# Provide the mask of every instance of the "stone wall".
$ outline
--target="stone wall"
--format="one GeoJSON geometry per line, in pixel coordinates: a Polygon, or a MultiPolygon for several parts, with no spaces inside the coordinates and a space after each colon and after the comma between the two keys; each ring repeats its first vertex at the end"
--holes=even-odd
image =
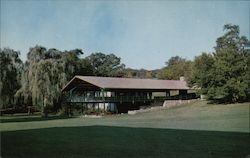
{"type": "Polygon", "coordinates": [[[133,114],[139,113],[151,111],[162,110],[160,109],[165,109],[177,106],[180,106],[184,104],[190,103],[196,101],[197,101],[197,99],[194,99],[190,100],[165,100],[162,106],[155,106],[144,109],[134,110],[128,111],[128,114],[135,115],[133,114]]]}
{"type": "Polygon", "coordinates": [[[194,101],[197,99],[193,99],[191,100],[165,100],[163,104],[163,107],[170,108],[168,107],[179,106],[180,105],[189,103],[194,101]]]}

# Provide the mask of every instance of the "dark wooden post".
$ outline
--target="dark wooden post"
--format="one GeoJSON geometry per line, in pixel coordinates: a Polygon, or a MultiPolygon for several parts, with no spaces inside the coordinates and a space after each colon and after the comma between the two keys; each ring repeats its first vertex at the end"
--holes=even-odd
{"type": "Polygon", "coordinates": [[[83,111],[84,107],[83,109],[84,104],[83,106],[84,103],[82,103],[81,112],[82,116],[83,115],[83,111]]]}
{"type": "Polygon", "coordinates": [[[169,98],[170,96],[170,90],[167,90],[166,93],[166,98],[169,98]]]}
{"type": "Polygon", "coordinates": [[[88,113],[88,103],[85,103],[87,113],[86,111],[87,115],[88,113]]]}
{"type": "Polygon", "coordinates": [[[104,106],[103,112],[105,112],[105,100],[104,93],[105,91],[102,87],[101,92],[102,96],[103,108],[104,106]]]}
{"type": "Polygon", "coordinates": [[[69,110],[68,108],[69,112],[69,117],[71,117],[71,105],[72,103],[69,104],[69,110]]]}

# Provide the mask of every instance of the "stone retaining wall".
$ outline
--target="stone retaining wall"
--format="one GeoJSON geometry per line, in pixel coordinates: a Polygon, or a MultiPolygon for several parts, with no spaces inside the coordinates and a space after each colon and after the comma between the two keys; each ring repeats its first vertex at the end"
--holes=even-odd
{"type": "Polygon", "coordinates": [[[163,107],[170,108],[168,107],[179,106],[180,105],[189,103],[194,101],[197,99],[193,99],[191,100],[165,100],[163,104],[163,107]]]}
{"type": "Polygon", "coordinates": [[[181,105],[193,102],[197,100],[198,99],[193,99],[191,100],[165,100],[162,106],[154,106],[146,109],[142,109],[138,110],[128,111],[128,114],[135,115],[133,114],[145,112],[158,110],[165,109],[177,106],[181,106],[181,105]]]}

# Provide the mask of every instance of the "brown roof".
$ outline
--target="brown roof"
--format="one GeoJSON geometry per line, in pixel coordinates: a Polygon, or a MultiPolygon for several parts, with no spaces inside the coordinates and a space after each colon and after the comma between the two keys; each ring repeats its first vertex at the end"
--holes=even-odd
{"type": "Polygon", "coordinates": [[[185,90],[189,89],[185,81],[175,80],[166,80],[148,79],[144,79],[124,78],[105,77],[87,76],[76,76],[62,89],[64,90],[69,88],[66,87],[70,86],[70,83],[74,81],[76,79],[83,80],[81,81],[87,82],[101,88],[108,89],[139,89],[158,90],[185,90]]]}

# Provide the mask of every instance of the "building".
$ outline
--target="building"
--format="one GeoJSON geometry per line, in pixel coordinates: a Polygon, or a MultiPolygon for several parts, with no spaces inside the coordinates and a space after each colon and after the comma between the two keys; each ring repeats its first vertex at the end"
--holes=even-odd
{"type": "Polygon", "coordinates": [[[158,100],[173,99],[190,99],[190,95],[186,92],[190,89],[189,88],[184,80],[167,80],[145,79],[120,78],[108,77],[83,76],[75,76],[62,90],[65,104],[71,107],[76,106],[81,108],[82,112],[89,110],[97,110],[108,111],[114,113],[125,113],[131,110],[139,109],[140,106],[144,105],[148,105],[158,100]],[[171,95],[171,91],[179,92],[175,95],[171,95]]]}

